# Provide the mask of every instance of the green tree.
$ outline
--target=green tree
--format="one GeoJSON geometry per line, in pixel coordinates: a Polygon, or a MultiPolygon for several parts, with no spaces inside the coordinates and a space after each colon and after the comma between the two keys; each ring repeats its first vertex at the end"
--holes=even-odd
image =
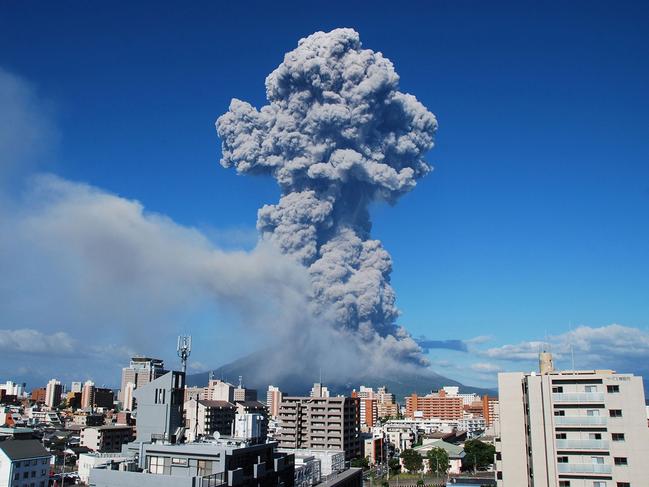
{"type": "Polygon", "coordinates": [[[388,463],[389,468],[391,473],[394,475],[394,474],[398,474],[401,470],[401,466],[398,458],[391,458],[388,463]]]}
{"type": "Polygon", "coordinates": [[[463,470],[481,470],[494,463],[495,449],[494,445],[477,440],[469,440],[465,442],[464,447],[465,455],[462,461],[462,466],[463,470]]]}
{"type": "Polygon", "coordinates": [[[445,474],[449,467],[449,456],[446,450],[442,448],[438,447],[434,447],[427,452],[427,458],[429,463],[429,467],[431,471],[437,474],[445,474]]]}
{"type": "Polygon", "coordinates": [[[369,461],[367,457],[358,457],[356,458],[351,460],[351,466],[355,468],[360,468],[367,469],[369,466],[369,461]]]}
{"type": "Polygon", "coordinates": [[[402,452],[400,456],[403,461],[403,464],[406,470],[410,472],[417,472],[421,470],[423,464],[422,457],[420,453],[412,449],[407,449],[402,452]]]}

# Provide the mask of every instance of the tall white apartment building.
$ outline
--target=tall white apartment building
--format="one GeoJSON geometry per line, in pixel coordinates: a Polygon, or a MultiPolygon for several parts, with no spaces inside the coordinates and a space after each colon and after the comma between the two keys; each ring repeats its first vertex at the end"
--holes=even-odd
{"type": "Polygon", "coordinates": [[[498,487],[640,487],[649,485],[649,431],[645,409],[645,398],[642,378],[627,374],[618,374],[610,370],[568,371],[557,372],[550,369],[543,374],[529,373],[500,373],[498,379],[500,415],[500,436],[496,441],[496,460],[498,487]]]}
{"type": "Polygon", "coordinates": [[[55,379],[51,379],[46,386],[45,404],[49,407],[53,408],[59,405],[61,401],[62,387],[61,382],[55,379]]]}
{"type": "Polygon", "coordinates": [[[283,398],[283,394],[278,386],[269,385],[267,392],[267,400],[266,404],[268,409],[269,414],[272,418],[276,418],[279,413],[279,406],[283,398]]]}

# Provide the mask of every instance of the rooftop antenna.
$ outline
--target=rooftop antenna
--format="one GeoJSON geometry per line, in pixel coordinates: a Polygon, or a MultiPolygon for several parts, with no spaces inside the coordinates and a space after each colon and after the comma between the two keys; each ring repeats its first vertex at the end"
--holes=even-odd
{"type": "Polygon", "coordinates": [[[177,343],[177,354],[179,358],[180,356],[182,367],[182,371],[184,374],[186,373],[188,356],[189,358],[191,351],[191,336],[179,336],[177,343]]]}
{"type": "Polygon", "coordinates": [[[239,386],[238,384],[239,389],[242,389],[243,388],[242,383],[242,377],[240,374],[239,379],[239,386]]]}
{"type": "Polygon", "coordinates": [[[208,376],[208,384],[213,380],[214,376],[214,371],[212,370],[210,370],[208,376]]]}

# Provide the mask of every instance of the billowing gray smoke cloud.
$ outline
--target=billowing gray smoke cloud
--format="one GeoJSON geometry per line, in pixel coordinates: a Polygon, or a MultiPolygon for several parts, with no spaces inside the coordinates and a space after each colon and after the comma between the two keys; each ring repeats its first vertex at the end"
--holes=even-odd
{"type": "Polygon", "coordinates": [[[299,41],[297,48],[285,55],[284,62],[266,78],[267,105],[258,110],[244,101],[233,99],[228,112],[217,120],[217,131],[222,140],[222,166],[235,168],[239,174],[273,175],[281,186],[282,196],[278,204],[265,206],[258,211],[258,227],[264,240],[270,241],[308,267],[312,281],[311,301],[315,315],[332,321],[338,330],[349,330],[370,344],[379,341],[399,357],[422,363],[421,349],[396,323],[395,293],[390,284],[391,258],[379,241],[370,238],[371,224],[367,205],[378,200],[394,203],[400,196],[414,188],[418,179],[431,171],[423,156],[432,146],[437,124],[435,117],[414,96],[398,91],[399,78],[391,62],[378,52],[362,48],[358,33],[351,29],[337,29],[329,33],[319,32],[299,41]]]}

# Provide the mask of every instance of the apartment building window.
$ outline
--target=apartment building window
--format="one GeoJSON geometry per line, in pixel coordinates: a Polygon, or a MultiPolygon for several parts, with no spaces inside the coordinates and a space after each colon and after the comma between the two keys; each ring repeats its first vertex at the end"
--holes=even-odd
{"type": "Polygon", "coordinates": [[[588,393],[593,393],[597,392],[597,386],[591,385],[586,385],[585,388],[585,392],[588,393]]]}
{"type": "Polygon", "coordinates": [[[620,391],[619,385],[607,385],[607,392],[610,393],[619,393],[620,391]]]}
{"type": "Polygon", "coordinates": [[[607,487],[605,481],[594,481],[593,483],[593,487],[607,487]]]}
{"type": "Polygon", "coordinates": [[[556,433],[555,435],[556,439],[567,439],[567,434],[565,433],[556,433]]]}
{"type": "Polygon", "coordinates": [[[628,461],[626,457],[615,457],[614,460],[614,464],[620,466],[624,466],[628,465],[628,461]]]}
{"type": "Polygon", "coordinates": [[[628,482],[617,482],[616,485],[616,487],[631,487],[631,484],[628,482]]]}
{"type": "Polygon", "coordinates": [[[149,467],[148,469],[151,474],[164,474],[164,457],[151,456],[148,458],[149,462],[149,467]]]}
{"type": "Polygon", "coordinates": [[[590,440],[601,440],[602,438],[602,437],[601,433],[589,433],[588,436],[590,440]]]}
{"type": "Polygon", "coordinates": [[[600,414],[599,410],[593,409],[589,409],[591,410],[587,410],[587,416],[599,416],[600,414]]]}
{"type": "Polygon", "coordinates": [[[598,456],[592,456],[591,459],[591,463],[596,465],[600,465],[604,464],[604,457],[598,456]]]}
{"type": "Polygon", "coordinates": [[[555,393],[563,393],[563,387],[561,386],[555,386],[553,387],[552,388],[552,392],[555,393]]]}
{"type": "Polygon", "coordinates": [[[555,410],[554,412],[554,416],[565,416],[565,410],[555,410]]]}
{"type": "Polygon", "coordinates": [[[561,457],[557,457],[557,463],[568,463],[568,457],[566,456],[559,456],[561,457]]]}
{"type": "Polygon", "coordinates": [[[610,409],[609,412],[610,417],[622,417],[622,410],[618,409],[610,409]]]}
{"type": "Polygon", "coordinates": [[[623,433],[612,433],[612,440],[615,441],[625,441],[625,434],[623,433]]]}
{"type": "Polygon", "coordinates": [[[570,485],[571,485],[569,480],[560,480],[559,483],[559,487],[570,487],[570,485]]]}

